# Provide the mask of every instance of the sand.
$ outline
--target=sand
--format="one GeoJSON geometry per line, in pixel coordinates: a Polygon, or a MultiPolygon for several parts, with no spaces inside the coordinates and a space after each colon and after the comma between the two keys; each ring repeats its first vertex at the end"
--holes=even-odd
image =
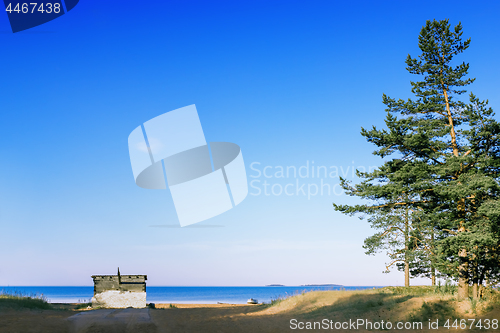
{"type": "Polygon", "coordinates": [[[67,311],[59,310],[9,310],[0,312],[0,332],[18,333],[57,333],[61,332],[76,333],[116,333],[152,333],[175,332],[201,332],[205,333],[216,332],[280,332],[287,329],[287,321],[280,325],[269,318],[260,318],[248,315],[262,310],[262,306],[257,305],[223,304],[175,304],[176,308],[171,308],[169,304],[157,304],[157,309],[110,309],[67,311]]]}
{"type": "MultiPolygon", "coordinates": [[[[61,332],[78,333],[213,333],[295,332],[299,331],[316,332],[334,331],[339,332],[365,332],[365,330],[291,330],[290,319],[297,318],[301,321],[315,321],[327,318],[337,321],[344,321],[350,318],[368,318],[373,321],[380,320],[401,320],[421,310],[424,303],[449,302],[451,297],[426,296],[420,297],[386,294],[373,291],[356,292],[346,291],[326,291],[324,292],[312,292],[286,299],[271,307],[267,305],[213,304],[157,304],[157,309],[117,309],[75,310],[76,305],[59,305],[62,310],[0,310],[0,332],[17,333],[57,333],[61,332]]],[[[497,307],[483,315],[473,314],[468,301],[454,303],[459,318],[500,318],[500,309],[497,307]]],[[[402,330],[408,332],[442,332],[459,331],[454,329],[441,328],[437,330],[402,330]]],[[[491,330],[482,329],[477,332],[491,332],[491,330]]],[[[401,332],[401,330],[388,330],[387,332],[401,332]]]]}

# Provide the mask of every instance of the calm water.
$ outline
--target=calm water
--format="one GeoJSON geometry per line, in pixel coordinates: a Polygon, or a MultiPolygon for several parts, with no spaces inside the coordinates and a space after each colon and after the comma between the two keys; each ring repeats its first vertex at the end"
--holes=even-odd
{"type": "MultiPolygon", "coordinates": [[[[158,303],[197,303],[212,304],[217,302],[239,304],[245,303],[250,298],[256,299],[260,302],[268,302],[278,297],[285,297],[306,291],[319,290],[337,290],[341,289],[350,290],[355,290],[381,288],[373,286],[284,286],[254,287],[163,287],[147,286],[147,302],[158,303]]],[[[26,295],[42,295],[48,299],[51,303],[67,303],[88,302],[93,295],[93,286],[75,287],[25,287],[21,286],[13,287],[0,287],[0,292],[17,292],[26,295]]]]}

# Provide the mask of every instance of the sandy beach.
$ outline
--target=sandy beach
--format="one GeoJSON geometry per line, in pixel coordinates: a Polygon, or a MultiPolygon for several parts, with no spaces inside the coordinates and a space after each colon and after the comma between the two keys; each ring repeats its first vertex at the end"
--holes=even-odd
{"type": "MultiPolygon", "coordinates": [[[[368,331],[364,325],[356,329],[341,327],[335,329],[334,325],[362,319],[372,322],[402,322],[408,325],[420,322],[423,326],[404,330],[411,332],[449,332],[449,329],[442,327],[445,319],[462,319],[468,322],[481,319],[483,323],[500,318],[500,309],[496,306],[489,308],[480,304],[473,308],[469,300],[459,302],[451,296],[426,295],[422,296],[406,295],[371,290],[354,292],[348,291],[330,291],[312,292],[282,300],[272,305],[268,304],[249,305],[239,304],[157,304],[155,309],[147,308],[76,310],[77,304],[57,304],[56,310],[30,310],[16,309],[0,310],[0,332],[17,333],[98,333],[158,333],[199,332],[203,333],[222,332],[274,332],[315,331],[364,332],[368,331]],[[292,320],[298,325],[322,323],[326,320],[332,324],[331,328],[301,329],[293,329],[292,320]],[[440,320],[440,329],[428,329],[429,320],[440,320]]],[[[386,329],[387,332],[401,331],[401,329],[386,329]]],[[[485,332],[491,331],[483,327],[480,331],[485,332]]]]}

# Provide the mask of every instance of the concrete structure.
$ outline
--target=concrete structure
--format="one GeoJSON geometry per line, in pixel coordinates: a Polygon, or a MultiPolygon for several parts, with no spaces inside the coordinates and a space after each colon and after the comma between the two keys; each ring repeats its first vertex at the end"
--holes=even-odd
{"type": "Polygon", "coordinates": [[[92,299],[92,307],[117,308],[126,308],[130,307],[137,308],[142,308],[146,307],[146,285],[147,275],[121,275],[118,268],[118,275],[94,275],[92,276],[94,283],[94,296],[92,299]]]}

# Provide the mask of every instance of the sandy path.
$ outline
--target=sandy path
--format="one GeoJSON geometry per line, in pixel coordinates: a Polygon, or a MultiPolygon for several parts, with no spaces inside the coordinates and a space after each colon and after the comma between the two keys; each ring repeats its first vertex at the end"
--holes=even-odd
{"type": "Polygon", "coordinates": [[[158,333],[256,333],[272,333],[289,332],[287,319],[272,315],[263,315],[262,312],[265,308],[261,306],[249,305],[211,305],[192,305],[177,304],[178,308],[169,308],[152,310],[151,315],[158,328],[158,333]]]}
{"type": "Polygon", "coordinates": [[[107,332],[114,333],[112,332],[121,333],[131,332],[138,333],[156,333],[157,331],[156,325],[152,322],[149,309],[136,309],[129,308],[125,309],[108,309],[85,311],[72,316],[67,319],[70,323],[70,332],[74,333],[107,332]]]}

